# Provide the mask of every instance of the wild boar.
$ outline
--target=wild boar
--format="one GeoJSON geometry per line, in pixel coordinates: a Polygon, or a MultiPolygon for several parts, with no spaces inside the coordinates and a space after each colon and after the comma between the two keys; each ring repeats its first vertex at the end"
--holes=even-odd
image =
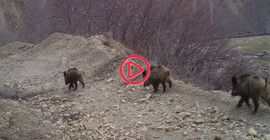
{"type": "Polygon", "coordinates": [[[250,97],[253,100],[255,108],[254,109],[253,114],[257,114],[256,113],[259,107],[259,102],[258,104],[259,98],[261,98],[269,104],[270,107],[270,88],[268,82],[267,84],[267,79],[264,80],[264,79],[258,76],[249,74],[243,74],[238,77],[234,76],[232,78],[232,96],[242,96],[237,105],[237,107],[240,107],[244,101],[248,107],[250,107],[249,100],[250,97]]]}
{"type": "Polygon", "coordinates": [[[83,88],[84,88],[84,83],[82,75],[80,71],[76,68],[71,68],[66,71],[64,73],[65,84],[68,85],[69,83],[69,89],[71,89],[71,87],[75,90],[77,90],[77,81],[81,81],[79,82],[81,83],[83,88]],[[73,85],[73,84],[75,84],[75,89],[73,85]]]}
{"type": "MultiPolygon", "coordinates": [[[[144,83],[144,87],[149,86],[151,83],[154,89],[154,91],[155,93],[158,89],[159,84],[161,83],[163,87],[163,94],[166,90],[166,83],[168,83],[170,88],[172,87],[171,74],[170,70],[164,66],[163,65],[159,65],[155,66],[151,66],[150,69],[150,74],[146,81],[144,83]]],[[[146,75],[146,71],[145,71],[142,74],[144,78],[146,75]]]]}

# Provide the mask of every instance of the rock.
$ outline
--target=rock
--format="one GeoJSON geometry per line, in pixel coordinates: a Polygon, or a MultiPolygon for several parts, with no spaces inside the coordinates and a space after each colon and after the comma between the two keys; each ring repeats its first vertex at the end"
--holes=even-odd
{"type": "Polygon", "coordinates": [[[133,128],[129,125],[125,125],[124,128],[126,129],[128,129],[133,128]]]}
{"type": "Polygon", "coordinates": [[[205,114],[203,110],[201,110],[200,109],[199,114],[204,115],[205,114]]]}
{"type": "Polygon", "coordinates": [[[264,139],[266,140],[270,140],[270,134],[268,134],[264,136],[264,139]]]}
{"type": "Polygon", "coordinates": [[[165,103],[161,102],[158,102],[159,105],[163,105],[165,103]]]}
{"type": "Polygon", "coordinates": [[[218,108],[217,107],[213,107],[215,108],[212,108],[210,112],[211,114],[214,113],[218,112],[218,108]]]}
{"type": "Polygon", "coordinates": [[[106,112],[110,111],[111,110],[107,107],[105,107],[104,110],[106,112]]]}
{"type": "Polygon", "coordinates": [[[187,136],[187,132],[183,132],[183,135],[186,136],[187,136]]]}
{"type": "Polygon", "coordinates": [[[148,91],[152,88],[149,86],[144,88],[147,90],[148,91]]]}
{"type": "Polygon", "coordinates": [[[187,126],[189,126],[189,124],[185,122],[183,122],[179,124],[178,127],[183,128],[187,126]]]}
{"type": "Polygon", "coordinates": [[[220,127],[221,124],[217,122],[216,124],[215,122],[215,127],[220,127]]]}
{"type": "Polygon", "coordinates": [[[176,117],[179,118],[184,119],[192,114],[188,112],[183,112],[179,113],[180,114],[176,117]]]}
{"type": "Polygon", "coordinates": [[[148,113],[147,112],[143,112],[142,115],[147,115],[148,113]]]}
{"type": "Polygon", "coordinates": [[[244,119],[241,115],[239,118],[239,121],[244,121],[244,119]]]}
{"type": "Polygon", "coordinates": [[[48,107],[47,104],[43,104],[42,107],[44,109],[46,109],[48,107]]]}
{"type": "Polygon", "coordinates": [[[215,118],[211,119],[211,122],[214,123],[218,122],[218,118],[217,117],[213,117],[215,118]]]}
{"type": "Polygon", "coordinates": [[[152,107],[150,107],[149,110],[149,112],[156,110],[152,107]]]}
{"type": "Polygon", "coordinates": [[[102,111],[98,114],[102,116],[103,116],[105,112],[103,111],[102,111]]]}
{"type": "Polygon", "coordinates": [[[129,136],[130,132],[127,132],[123,135],[128,136],[129,136]]]}
{"type": "Polygon", "coordinates": [[[143,98],[137,101],[140,102],[141,102],[141,103],[149,101],[148,98],[143,98]]]}
{"type": "Polygon", "coordinates": [[[70,116],[70,114],[64,114],[64,118],[69,118],[70,116]]]}
{"type": "Polygon", "coordinates": [[[144,126],[141,130],[144,132],[146,132],[148,130],[147,127],[144,126]]]}
{"type": "Polygon", "coordinates": [[[168,126],[170,127],[165,127],[164,130],[167,131],[173,131],[177,130],[177,127],[173,126],[168,126]]]}
{"type": "Polygon", "coordinates": [[[85,114],[87,115],[83,118],[88,119],[92,116],[90,114],[85,114]]]}
{"type": "Polygon", "coordinates": [[[186,122],[192,122],[194,120],[190,118],[188,118],[187,117],[186,122]]]}
{"type": "Polygon", "coordinates": [[[170,118],[169,120],[165,120],[165,123],[172,123],[172,120],[170,118]]]}
{"type": "Polygon", "coordinates": [[[226,120],[224,121],[228,120],[228,121],[232,119],[233,118],[229,115],[225,115],[223,118],[223,120],[226,120]]]}
{"type": "Polygon", "coordinates": [[[98,123],[93,122],[90,122],[86,123],[83,125],[86,130],[97,130],[102,126],[98,123]]]}
{"type": "Polygon", "coordinates": [[[114,78],[108,78],[110,79],[106,79],[107,84],[108,83],[112,83],[110,82],[114,81],[114,78]]]}
{"type": "Polygon", "coordinates": [[[144,122],[138,121],[136,124],[137,127],[141,126],[143,123],[144,122]]]}
{"type": "Polygon", "coordinates": [[[178,106],[176,106],[174,110],[175,113],[179,113],[182,112],[183,108],[182,110],[182,107],[178,106]]]}
{"type": "Polygon", "coordinates": [[[151,98],[152,94],[146,94],[145,97],[146,98],[148,99],[151,98]]]}
{"type": "Polygon", "coordinates": [[[117,93],[119,94],[123,92],[122,90],[118,90],[117,93]]]}
{"type": "Polygon", "coordinates": [[[205,120],[201,118],[196,118],[196,120],[195,118],[193,122],[197,124],[201,124],[205,122],[205,120]]]}
{"type": "Polygon", "coordinates": [[[223,128],[219,128],[219,131],[222,132],[225,130],[223,128]]]}
{"type": "Polygon", "coordinates": [[[256,136],[257,134],[257,132],[253,129],[255,128],[251,127],[248,132],[249,136],[250,135],[256,136]]]}
{"type": "Polygon", "coordinates": [[[54,109],[50,109],[50,112],[53,113],[56,111],[54,109]]]}
{"type": "Polygon", "coordinates": [[[229,130],[233,130],[236,126],[235,124],[230,124],[229,126],[229,130]]]}
{"type": "Polygon", "coordinates": [[[101,79],[99,77],[95,77],[94,80],[95,81],[99,81],[101,79]]]}

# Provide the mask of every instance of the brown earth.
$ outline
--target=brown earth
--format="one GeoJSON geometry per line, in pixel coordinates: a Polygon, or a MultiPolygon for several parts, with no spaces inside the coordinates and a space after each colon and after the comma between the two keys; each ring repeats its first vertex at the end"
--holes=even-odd
{"type": "Polygon", "coordinates": [[[127,84],[121,79],[119,72],[119,67],[122,60],[133,51],[128,50],[121,44],[111,39],[107,39],[103,36],[94,36],[90,38],[54,33],[38,45],[34,45],[18,42],[9,44],[0,49],[0,73],[1,77],[0,84],[0,139],[103,139],[212,139],[216,136],[229,140],[236,139],[265,139],[270,137],[270,111],[269,107],[261,103],[257,114],[252,116],[252,110],[249,110],[244,104],[242,108],[236,108],[239,97],[232,98],[229,92],[215,91],[205,91],[179,80],[173,80],[173,87],[162,94],[162,86],[159,87],[159,91],[153,95],[153,87],[145,88],[141,85],[136,86],[127,84]],[[63,71],[71,67],[76,67],[82,70],[87,86],[83,89],[79,83],[78,91],[68,90],[64,83],[63,71]]]}

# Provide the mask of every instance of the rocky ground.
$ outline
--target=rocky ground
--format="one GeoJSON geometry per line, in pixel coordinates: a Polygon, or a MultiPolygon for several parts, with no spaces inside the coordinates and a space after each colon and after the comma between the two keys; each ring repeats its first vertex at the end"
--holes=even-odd
{"type": "Polygon", "coordinates": [[[269,107],[261,103],[257,114],[253,115],[251,111],[244,105],[240,108],[236,108],[239,97],[232,98],[229,92],[215,91],[205,91],[179,80],[173,80],[173,87],[162,94],[162,87],[160,86],[159,91],[153,95],[153,87],[145,88],[141,85],[134,86],[126,84],[121,78],[119,72],[119,67],[122,60],[129,54],[127,49],[121,44],[113,40],[108,39],[103,36],[96,36],[89,38],[59,34],[57,33],[52,35],[38,45],[34,45],[16,42],[0,48],[0,73],[1,77],[0,84],[0,139],[64,139],[158,139],[228,139],[226,140],[241,139],[245,140],[254,139],[270,139],[270,111],[269,107]],[[82,88],[80,84],[77,91],[69,90],[64,84],[63,71],[71,67],[76,67],[82,70],[86,84],[86,88],[82,88]]]}

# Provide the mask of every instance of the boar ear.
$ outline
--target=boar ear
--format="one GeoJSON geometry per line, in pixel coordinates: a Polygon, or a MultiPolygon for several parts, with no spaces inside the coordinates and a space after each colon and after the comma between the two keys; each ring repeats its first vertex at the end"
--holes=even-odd
{"type": "Polygon", "coordinates": [[[237,80],[236,76],[233,76],[232,79],[231,79],[233,84],[237,84],[237,80]]]}
{"type": "Polygon", "coordinates": [[[156,67],[156,65],[155,67],[154,65],[150,67],[150,71],[156,67]]]}
{"type": "Polygon", "coordinates": [[[165,74],[166,78],[167,77],[170,75],[170,71],[166,71],[165,74]]]}

